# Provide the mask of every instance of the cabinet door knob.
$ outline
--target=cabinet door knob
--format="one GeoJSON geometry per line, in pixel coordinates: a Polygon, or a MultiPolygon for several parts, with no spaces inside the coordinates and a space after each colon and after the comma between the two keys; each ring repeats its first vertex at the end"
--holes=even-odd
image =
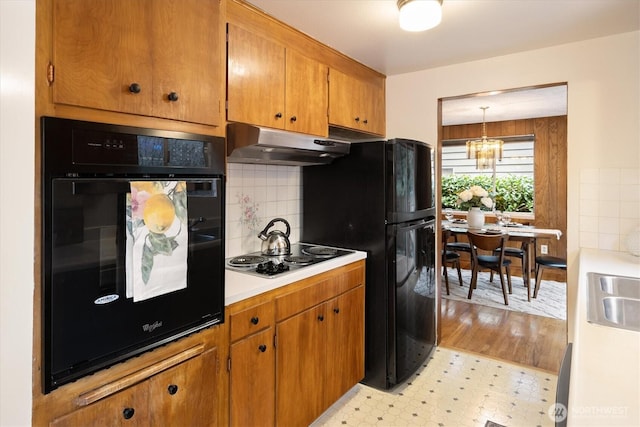
{"type": "Polygon", "coordinates": [[[360,118],[359,117],[355,117],[355,122],[359,122],[360,120],[360,118]]]}
{"type": "Polygon", "coordinates": [[[324,320],[324,316],[323,315],[319,315],[318,318],[318,320],[322,322],[324,320]]]}
{"type": "Polygon", "coordinates": [[[137,83],[133,82],[135,83],[131,83],[129,87],[129,91],[134,94],[137,94],[141,92],[141,86],[137,83]]]}
{"type": "Polygon", "coordinates": [[[134,408],[130,408],[128,407],[123,410],[123,417],[126,419],[131,419],[134,415],[135,411],[134,408]]]}
{"type": "Polygon", "coordinates": [[[260,352],[264,352],[263,353],[267,350],[267,346],[264,344],[260,344],[258,348],[260,352]]]}
{"type": "Polygon", "coordinates": [[[296,116],[292,116],[290,119],[291,122],[296,122],[297,118],[296,116]]]}
{"type": "Polygon", "coordinates": [[[282,114],[283,113],[279,112],[275,114],[275,118],[278,118],[276,119],[282,118],[282,114]]]}
{"type": "Polygon", "coordinates": [[[175,92],[170,92],[167,97],[169,101],[175,102],[176,101],[179,99],[178,94],[175,92]]]}
{"type": "Polygon", "coordinates": [[[368,124],[368,120],[366,118],[363,122],[365,125],[368,124]]]}
{"type": "Polygon", "coordinates": [[[252,317],[251,320],[250,320],[253,325],[257,325],[259,322],[259,318],[257,317],[252,317]]]}
{"type": "Polygon", "coordinates": [[[338,314],[340,311],[341,310],[337,307],[333,309],[334,313],[338,314]]]}
{"type": "Polygon", "coordinates": [[[178,386],[174,384],[172,384],[167,387],[167,389],[169,394],[172,395],[176,394],[178,390],[178,386]]]}

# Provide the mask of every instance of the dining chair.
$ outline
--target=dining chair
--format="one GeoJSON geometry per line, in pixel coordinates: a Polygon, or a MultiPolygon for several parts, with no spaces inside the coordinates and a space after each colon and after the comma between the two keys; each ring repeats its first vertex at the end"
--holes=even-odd
{"type": "MultiPolygon", "coordinates": [[[[504,250],[505,256],[520,259],[521,264],[523,271],[526,267],[526,263],[525,258],[527,254],[524,243],[523,245],[522,243],[520,247],[505,246],[504,250]]],[[[498,255],[501,249],[499,248],[494,251],[494,255],[498,255]]],[[[492,282],[493,280],[493,272],[492,270],[489,281],[492,282]]],[[[523,273],[523,285],[526,286],[525,280],[525,276],[523,273]]]]}
{"type": "Polygon", "coordinates": [[[504,249],[505,244],[508,240],[508,235],[504,234],[482,234],[469,231],[467,233],[471,248],[472,264],[472,275],[468,298],[471,299],[474,288],[477,286],[477,276],[479,271],[484,268],[494,271],[499,274],[505,305],[508,305],[507,287],[505,283],[503,271],[507,274],[508,293],[512,293],[511,276],[510,270],[511,260],[506,258],[504,249]],[[493,252],[500,247],[500,250],[497,255],[493,252]],[[480,250],[490,254],[479,253],[480,250]]]}
{"type": "Polygon", "coordinates": [[[566,271],[566,259],[558,257],[552,256],[544,255],[542,256],[537,256],[535,259],[536,263],[535,276],[535,285],[534,289],[533,298],[535,299],[537,296],[542,278],[542,270],[545,268],[554,268],[564,270],[566,271]]]}
{"type": "Polygon", "coordinates": [[[446,248],[451,251],[453,251],[459,254],[459,256],[461,252],[471,254],[471,248],[469,242],[462,242],[458,241],[458,235],[455,233],[450,233],[453,237],[454,241],[446,241],[446,248]]]}
{"type": "Polygon", "coordinates": [[[460,287],[463,284],[460,263],[460,256],[457,252],[447,249],[447,243],[451,234],[449,230],[442,230],[442,241],[443,245],[442,256],[442,260],[443,274],[445,281],[447,295],[450,295],[447,267],[450,266],[457,269],[457,271],[460,287]]]}

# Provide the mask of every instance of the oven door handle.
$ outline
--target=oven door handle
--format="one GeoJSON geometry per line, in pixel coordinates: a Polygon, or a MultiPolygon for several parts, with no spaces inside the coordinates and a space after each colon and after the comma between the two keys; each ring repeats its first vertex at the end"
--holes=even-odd
{"type": "Polygon", "coordinates": [[[95,194],[109,194],[130,193],[130,186],[129,181],[113,181],[102,180],[98,181],[72,181],[72,195],[95,194]]]}
{"type": "Polygon", "coordinates": [[[196,180],[186,180],[187,191],[203,191],[210,192],[215,188],[211,180],[206,180],[202,181],[196,180]]]}

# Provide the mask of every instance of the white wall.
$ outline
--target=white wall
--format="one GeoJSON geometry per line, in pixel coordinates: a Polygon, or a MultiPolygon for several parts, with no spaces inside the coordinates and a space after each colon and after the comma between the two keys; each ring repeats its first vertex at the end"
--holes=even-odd
{"type": "Polygon", "coordinates": [[[577,276],[576,261],[580,247],[595,247],[614,250],[622,250],[621,240],[633,225],[638,225],[640,214],[638,194],[640,179],[640,31],[516,54],[389,77],[387,81],[387,134],[396,137],[410,137],[437,142],[437,99],[481,92],[561,82],[568,82],[568,219],[567,240],[569,276],[569,301],[573,299],[572,290],[577,276]],[[618,222],[613,227],[610,221],[612,214],[609,206],[616,204],[618,222]],[[594,201],[588,194],[581,195],[581,191],[589,193],[597,190],[599,199],[594,201]],[[612,184],[619,193],[615,198],[609,194],[612,184]],[[633,213],[621,213],[632,218],[621,218],[620,208],[633,213]],[[598,227],[596,233],[588,232],[591,227],[598,227]]]}
{"type": "Polygon", "coordinates": [[[34,115],[35,93],[34,73],[35,67],[35,0],[0,0],[0,362],[0,426],[31,426],[31,365],[33,319],[34,199],[34,115]]]}

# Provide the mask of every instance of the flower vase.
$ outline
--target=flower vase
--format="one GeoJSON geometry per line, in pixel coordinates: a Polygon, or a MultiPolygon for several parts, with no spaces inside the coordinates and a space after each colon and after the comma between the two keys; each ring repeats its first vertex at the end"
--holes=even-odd
{"type": "Polygon", "coordinates": [[[478,229],[483,227],[485,220],[485,215],[483,211],[478,207],[472,207],[467,214],[467,223],[469,229],[478,229]]]}

